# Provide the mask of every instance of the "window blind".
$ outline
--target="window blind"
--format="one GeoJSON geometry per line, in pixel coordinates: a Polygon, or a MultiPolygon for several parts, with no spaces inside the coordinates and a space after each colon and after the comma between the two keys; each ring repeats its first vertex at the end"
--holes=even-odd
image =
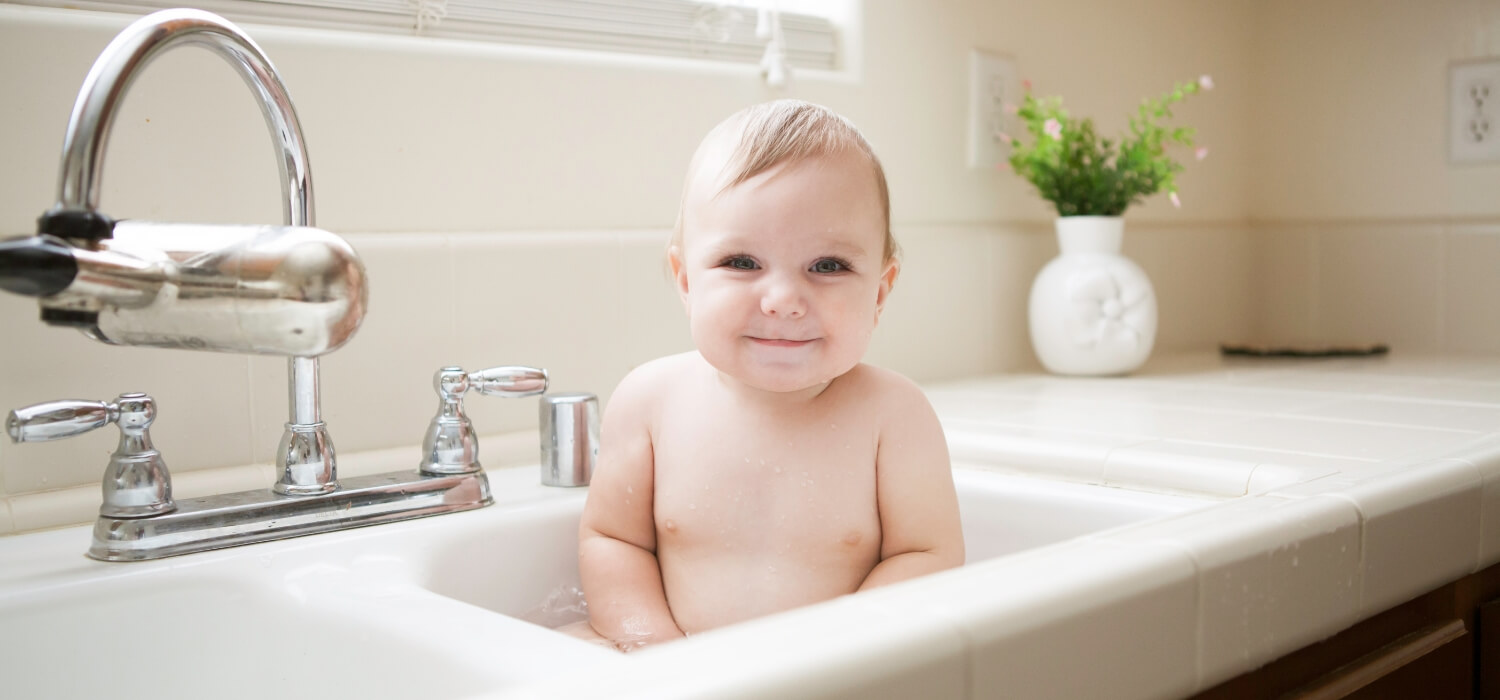
{"type": "MultiPolygon", "coordinates": [[[[515,44],[678,57],[751,64],[761,62],[767,51],[764,25],[756,36],[760,7],[740,3],[699,0],[121,0],[9,0],[21,4],[139,13],[187,5],[222,15],[230,21],[424,36],[515,44]]],[[[809,14],[778,12],[780,49],[789,66],[817,69],[837,69],[837,29],[828,18],[809,14]]]]}

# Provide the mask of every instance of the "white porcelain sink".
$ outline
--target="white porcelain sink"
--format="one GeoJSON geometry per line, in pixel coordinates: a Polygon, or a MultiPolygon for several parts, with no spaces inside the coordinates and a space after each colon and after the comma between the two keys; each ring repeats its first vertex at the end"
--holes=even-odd
{"type": "MultiPolygon", "coordinates": [[[[522,620],[535,619],[555,624],[578,618],[577,610],[542,611],[548,600],[568,604],[577,584],[576,528],[587,491],[540,487],[536,468],[500,470],[490,474],[497,504],[476,511],[140,563],[102,563],[84,558],[90,530],[80,527],[0,539],[0,694],[10,697],[460,697],[604,665],[628,663],[628,658],[522,620]]],[[[1135,521],[1204,506],[1217,501],[1142,493],[965,469],[955,470],[970,562],[985,560],[1135,521]]]]}

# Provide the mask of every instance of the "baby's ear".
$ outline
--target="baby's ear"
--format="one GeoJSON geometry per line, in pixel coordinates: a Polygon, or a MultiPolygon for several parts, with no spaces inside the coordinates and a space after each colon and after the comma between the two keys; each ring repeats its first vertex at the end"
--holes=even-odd
{"type": "Polygon", "coordinates": [[[884,270],[881,275],[879,288],[877,292],[876,321],[878,321],[885,302],[900,272],[900,260],[894,257],[887,262],[884,270]]]}
{"type": "Polygon", "coordinates": [[[685,262],[683,258],[683,252],[680,245],[675,244],[668,247],[668,262],[671,274],[685,308],[690,312],[689,297],[689,285],[685,262]]]}

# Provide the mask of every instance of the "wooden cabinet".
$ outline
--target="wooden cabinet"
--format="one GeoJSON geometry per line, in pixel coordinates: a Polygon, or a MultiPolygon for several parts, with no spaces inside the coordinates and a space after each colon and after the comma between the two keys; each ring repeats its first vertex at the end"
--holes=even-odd
{"type": "Polygon", "coordinates": [[[1297,651],[1195,696],[1203,700],[1286,697],[1312,700],[1398,698],[1500,700],[1500,564],[1429,592],[1366,620],[1330,638],[1297,651]]]}

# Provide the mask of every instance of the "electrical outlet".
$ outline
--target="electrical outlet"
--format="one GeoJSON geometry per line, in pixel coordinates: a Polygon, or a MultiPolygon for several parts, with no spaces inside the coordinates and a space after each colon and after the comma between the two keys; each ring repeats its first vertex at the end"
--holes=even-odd
{"type": "Polygon", "coordinates": [[[1450,65],[1449,96],[1449,156],[1451,161],[1467,163],[1500,161],[1500,60],[1491,59],[1482,61],[1454,63],[1450,65]]]}
{"type": "Polygon", "coordinates": [[[971,52],[970,67],[969,150],[968,164],[970,168],[993,169],[1009,157],[1009,147],[1000,136],[1007,133],[1014,118],[1005,111],[1006,104],[1017,105],[1021,99],[1020,88],[1014,61],[1010,58],[976,49],[971,52]]]}

